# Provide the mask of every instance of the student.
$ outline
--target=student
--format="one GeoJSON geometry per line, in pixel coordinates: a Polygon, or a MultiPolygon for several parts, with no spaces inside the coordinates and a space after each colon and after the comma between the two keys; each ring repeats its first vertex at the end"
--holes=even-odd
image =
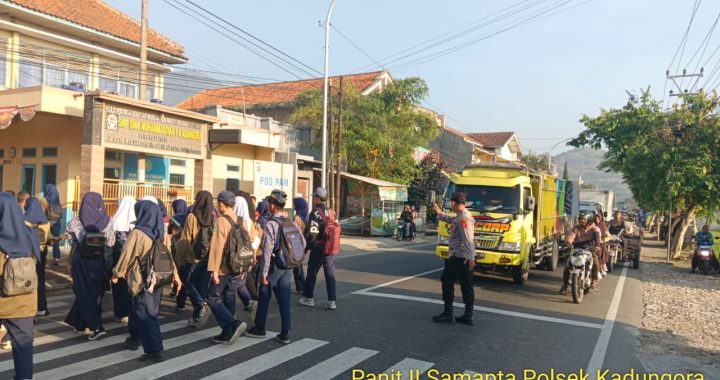
{"type": "MultiPolygon", "coordinates": [[[[176,244],[179,239],[187,218],[188,210],[187,202],[183,199],[178,199],[172,202],[171,206],[173,210],[173,216],[170,220],[168,226],[168,233],[170,236],[170,248],[174,258],[181,278],[186,278],[191,268],[191,265],[180,264],[177,259],[177,248],[176,244]]],[[[175,289],[176,301],[176,305],[173,309],[180,311],[184,311],[187,297],[187,287],[182,287],[179,289],[175,289]]]]}
{"type": "Polygon", "coordinates": [[[283,210],[285,206],[287,197],[286,193],[280,190],[273,190],[271,194],[267,199],[269,212],[272,216],[265,225],[262,244],[262,255],[260,263],[259,294],[259,304],[254,327],[246,332],[247,337],[258,338],[264,338],[266,334],[266,322],[271,296],[274,291],[279,303],[281,322],[281,332],[275,338],[283,344],[290,344],[289,333],[291,326],[291,297],[290,280],[292,275],[290,270],[280,268],[277,264],[277,255],[281,254],[279,250],[279,243],[282,222],[285,217],[283,210]]]}
{"type": "Polygon", "coordinates": [[[16,197],[16,193],[12,190],[6,190],[5,192],[9,194],[14,198],[16,197]]]}
{"type": "MultiPolygon", "coordinates": [[[[37,294],[34,290],[31,294],[11,296],[5,296],[0,293],[0,323],[6,327],[8,336],[11,341],[15,374],[14,379],[31,379],[33,375],[33,333],[34,327],[33,320],[37,310],[37,294]]],[[[25,226],[23,213],[14,197],[8,194],[0,193],[0,273],[6,268],[7,258],[19,258],[37,256],[41,252],[37,238],[33,232],[25,226]]]]}
{"type": "MultiPolygon", "coordinates": [[[[293,204],[295,211],[295,222],[300,231],[304,231],[308,217],[308,203],[304,198],[300,197],[293,198],[293,204]]],[[[299,267],[293,269],[293,277],[295,285],[294,294],[302,294],[304,289],[305,275],[302,262],[299,267]]]]}
{"type": "Polygon", "coordinates": [[[47,306],[47,302],[45,278],[47,244],[50,233],[50,225],[45,212],[39,200],[35,197],[31,197],[26,200],[24,214],[26,226],[32,230],[38,238],[40,249],[36,266],[36,271],[38,279],[38,286],[37,290],[38,298],[38,309],[37,316],[48,316],[49,312],[47,306]]]}
{"type": "MultiPolygon", "coordinates": [[[[57,266],[61,257],[60,242],[60,237],[62,233],[62,224],[61,219],[52,220],[49,216],[51,226],[50,231],[52,242],[52,252],[53,258],[52,265],[57,266]]],[[[46,209],[55,208],[62,210],[60,202],[59,193],[56,186],[53,184],[49,183],[45,185],[43,198],[47,202],[46,209]]],[[[61,214],[59,218],[63,218],[61,214]]],[[[49,212],[47,215],[51,215],[49,212]]]]}
{"type": "Polygon", "coordinates": [[[73,291],[75,295],[75,300],[65,320],[79,334],[84,334],[87,327],[92,331],[88,338],[92,341],[99,339],[107,334],[102,323],[102,300],[108,279],[106,272],[106,259],[103,251],[111,248],[115,243],[115,236],[111,221],[107,214],[103,198],[99,193],[89,192],[83,197],[78,214],[69,224],[66,231],[71,238],[73,246],[70,259],[71,264],[69,269],[73,280],[73,291]],[[103,247],[92,247],[85,237],[90,233],[105,241],[103,247]]]}
{"type": "Polygon", "coordinates": [[[24,210],[27,199],[30,198],[30,194],[26,191],[23,190],[18,193],[17,197],[17,201],[20,206],[21,209],[24,210]]]}
{"type": "MultiPolygon", "coordinates": [[[[135,224],[136,219],[135,210],[136,200],[131,196],[126,196],[120,201],[118,209],[112,219],[112,223],[116,238],[115,244],[113,247],[113,266],[117,265],[122,251],[135,224]]],[[[111,284],[113,298],[114,312],[115,319],[127,324],[132,308],[132,298],[128,290],[128,285],[124,279],[120,279],[111,284]]]]}
{"type": "Polygon", "coordinates": [[[192,210],[187,217],[179,239],[176,243],[177,263],[181,265],[190,265],[187,277],[182,278],[193,307],[193,316],[187,321],[190,326],[201,328],[207,323],[211,313],[207,303],[207,295],[210,279],[210,274],[207,270],[208,258],[212,233],[215,222],[212,194],[207,191],[203,190],[197,193],[192,210]]]}
{"type": "Polygon", "coordinates": [[[335,267],[335,256],[326,254],[324,246],[323,235],[325,228],[324,218],[332,211],[328,209],[325,203],[329,192],[324,188],[317,188],[313,194],[313,201],[314,211],[310,214],[305,233],[305,238],[308,244],[308,250],[310,250],[307,273],[303,296],[299,301],[302,306],[314,307],[314,300],[313,298],[317,275],[322,266],[325,278],[328,302],[324,307],[329,310],[336,310],[336,283],[334,271],[335,267]]]}
{"type": "MultiPolygon", "coordinates": [[[[122,279],[126,279],[129,291],[133,300],[132,311],[128,325],[130,337],[126,338],[125,347],[131,350],[137,350],[141,342],[145,353],[140,357],[140,361],[160,362],[164,360],[164,351],[158,317],[162,294],[162,287],[155,284],[156,277],[145,278],[138,263],[146,262],[155,242],[163,244],[164,225],[160,208],[150,201],[140,201],[135,204],[134,211],[137,217],[134,230],[130,234],[117,263],[113,270],[112,282],[116,284],[122,279]]],[[[181,282],[176,269],[173,266],[173,286],[182,287],[181,282]]]]}
{"type": "MultiPolygon", "coordinates": [[[[255,315],[257,308],[257,298],[258,298],[253,276],[250,273],[250,275],[239,278],[237,288],[239,297],[244,306],[245,310],[249,312],[251,316],[255,315]]],[[[251,241],[253,238],[254,223],[251,216],[249,204],[244,192],[235,192],[235,204],[233,208],[234,213],[238,216],[239,220],[242,220],[243,226],[249,234],[251,241]]]]}

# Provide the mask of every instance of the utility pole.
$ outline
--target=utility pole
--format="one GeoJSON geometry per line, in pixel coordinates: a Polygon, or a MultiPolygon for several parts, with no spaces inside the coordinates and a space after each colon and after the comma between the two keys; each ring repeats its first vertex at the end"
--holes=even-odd
{"type": "Polygon", "coordinates": [[[148,0],[141,0],[141,26],[140,57],[139,100],[148,100],[146,97],[147,68],[147,40],[148,18],[148,0]]]}
{"type": "Polygon", "coordinates": [[[327,144],[328,132],[327,128],[328,114],[328,94],[329,90],[328,85],[328,75],[329,53],[329,42],[330,18],[335,4],[335,0],[331,0],[331,3],[329,7],[325,22],[325,35],[324,58],[324,70],[323,109],[322,152],[322,164],[321,187],[325,188],[328,173],[327,160],[327,144]]]}
{"type": "Polygon", "coordinates": [[[333,209],[335,204],[334,196],[333,165],[334,154],[335,144],[334,146],[332,103],[332,89],[333,87],[331,82],[329,89],[329,101],[328,108],[329,106],[328,133],[328,171],[327,175],[328,177],[327,181],[328,185],[328,208],[333,209]]]}
{"type": "Polygon", "coordinates": [[[336,194],[335,208],[336,214],[339,218],[341,206],[341,175],[342,145],[343,99],[343,78],[341,75],[340,79],[338,99],[339,97],[337,132],[337,157],[336,184],[335,188],[336,194]]]}
{"type": "MultiPolygon", "coordinates": [[[[678,91],[676,94],[674,90],[670,90],[670,96],[679,98],[697,94],[697,92],[693,92],[695,88],[700,80],[704,75],[704,68],[700,68],[700,73],[692,74],[688,74],[686,69],[683,69],[683,73],[681,74],[670,75],[669,69],[666,73],[667,79],[671,80],[678,91]],[[682,85],[685,78],[697,78],[690,88],[690,89],[684,88],[683,90],[682,85]],[[677,79],[680,79],[680,83],[677,82],[677,79]]],[[[689,80],[692,82],[692,79],[689,80]]]]}

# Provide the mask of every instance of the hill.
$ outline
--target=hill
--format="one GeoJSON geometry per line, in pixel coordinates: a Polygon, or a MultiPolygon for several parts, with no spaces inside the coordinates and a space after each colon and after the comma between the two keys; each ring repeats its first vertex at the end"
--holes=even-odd
{"type": "Polygon", "coordinates": [[[586,148],[578,148],[553,156],[553,163],[557,165],[559,172],[562,176],[563,166],[567,161],[569,175],[570,179],[577,181],[581,178],[583,183],[595,185],[599,190],[612,190],[615,194],[616,198],[616,202],[632,202],[632,193],[628,187],[624,182],[621,175],[617,173],[607,173],[597,167],[603,159],[605,151],[586,148]]]}

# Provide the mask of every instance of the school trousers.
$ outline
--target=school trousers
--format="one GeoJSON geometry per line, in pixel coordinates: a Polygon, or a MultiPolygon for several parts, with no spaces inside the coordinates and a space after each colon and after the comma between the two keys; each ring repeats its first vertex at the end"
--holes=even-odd
{"type": "Polygon", "coordinates": [[[258,309],[255,320],[255,326],[264,331],[272,293],[274,293],[278,301],[280,310],[281,322],[281,333],[288,333],[291,327],[291,292],[290,283],[293,271],[281,269],[274,267],[268,275],[268,285],[259,284],[259,290],[258,309]]]}
{"type": "Polygon", "coordinates": [[[159,352],[163,351],[163,347],[159,319],[159,310],[162,298],[162,287],[156,287],[152,293],[144,289],[136,296],[133,299],[132,312],[128,321],[128,328],[130,336],[133,340],[141,342],[145,353],[159,352]]]}
{"type": "Polygon", "coordinates": [[[33,378],[33,341],[34,317],[25,317],[23,318],[13,318],[0,320],[0,324],[4,324],[12,344],[12,350],[15,373],[14,380],[27,379],[33,378]]]}

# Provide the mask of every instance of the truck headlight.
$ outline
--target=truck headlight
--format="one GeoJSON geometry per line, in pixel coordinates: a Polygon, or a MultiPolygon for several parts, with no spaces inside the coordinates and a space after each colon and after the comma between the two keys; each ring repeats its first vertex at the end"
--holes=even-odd
{"type": "Polygon", "coordinates": [[[445,236],[439,236],[438,239],[438,244],[441,245],[448,245],[449,237],[445,236]]]}
{"type": "Polygon", "coordinates": [[[710,251],[708,250],[701,250],[700,253],[701,256],[708,256],[710,255],[710,251]]]}
{"type": "Polygon", "coordinates": [[[521,249],[521,242],[504,242],[499,245],[498,249],[501,251],[512,252],[519,252],[521,249]]]}

